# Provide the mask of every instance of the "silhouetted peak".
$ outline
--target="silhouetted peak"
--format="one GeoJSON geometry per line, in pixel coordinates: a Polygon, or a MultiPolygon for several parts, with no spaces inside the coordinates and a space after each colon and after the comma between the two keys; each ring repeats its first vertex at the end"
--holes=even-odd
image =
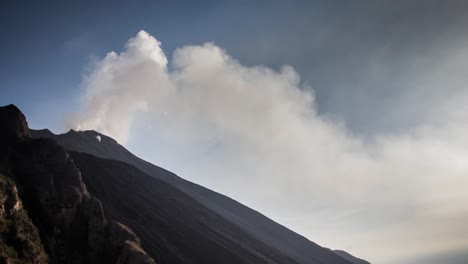
{"type": "Polygon", "coordinates": [[[80,137],[85,139],[104,143],[109,144],[118,144],[117,141],[110,137],[98,132],[94,130],[88,130],[78,131],[71,129],[66,133],[67,136],[76,137],[80,137]]]}
{"type": "Polygon", "coordinates": [[[35,136],[32,135],[36,135],[35,137],[42,138],[50,138],[56,135],[48,129],[30,129],[30,132],[33,137],[35,136]]]}
{"type": "Polygon", "coordinates": [[[10,139],[23,140],[31,137],[29,131],[28,124],[25,117],[21,111],[15,106],[15,105],[11,104],[6,106],[0,107],[0,135],[3,140],[12,140],[10,139]]]}
{"type": "MultiPolygon", "coordinates": [[[[46,128],[44,129],[36,129],[36,131],[49,134],[55,134],[53,132],[46,128]]],[[[32,128],[31,130],[33,130],[32,128]]]]}
{"type": "Polygon", "coordinates": [[[94,130],[82,130],[82,131],[71,129],[65,133],[61,134],[55,134],[47,129],[41,129],[37,130],[33,129],[30,129],[30,132],[33,138],[50,138],[61,141],[65,138],[75,141],[83,143],[84,142],[91,143],[114,144],[118,145],[118,142],[112,138],[94,130]]]}

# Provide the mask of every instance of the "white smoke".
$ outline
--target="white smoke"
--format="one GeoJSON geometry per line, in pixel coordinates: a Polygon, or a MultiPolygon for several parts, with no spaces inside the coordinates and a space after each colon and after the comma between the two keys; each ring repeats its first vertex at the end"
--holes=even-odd
{"type": "Polygon", "coordinates": [[[131,124],[136,114],[147,111],[149,106],[165,94],[169,76],[167,72],[167,60],[160,46],[160,42],[144,31],[140,31],[135,38],[131,38],[127,43],[125,52],[119,54],[111,52],[100,62],[96,65],[94,71],[85,78],[83,85],[86,92],[84,100],[86,106],[84,114],[74,121],[74,127],[79,130],[92,129],[111,135],[122,143],[126,142],[131,124]],[[156,83],[158,89],[154,89],[156,83]]]}
{"type": "Polygon", "coordinates": [[[375,140],[365,141],[348,131],[343,125],[317,113],[311,88],[304,84],[291,66],[283,66],[279,71],[263,66],[246,67],[232,58],[222,49],[211,43],[198,46],[187,46],[175,50],[170,66],[159,41],[141,30],[136,37],[130,39],[123,53],[110,52],[84,80],[83,114],[73,120],[75,129],[93,129],[113,137],[149,158],[155,163],[179,173],[183,176],[228,195],[255,208],[318,242],[331,247],[346,249],[380,263],[388,263],[396,257],[395,252],[401,257],[459,248],[468,247],[468,231],[463,223],[468,222],[468,132],[468,127],[459,121],[466,116],[465,95],[457,94],[450,103],[437,105],[445,116],[425,119],[422,124],[402,133],[390,135],[378,135],[375,140]],[[461,107],[462,113],[449,111],[461,107]]]}

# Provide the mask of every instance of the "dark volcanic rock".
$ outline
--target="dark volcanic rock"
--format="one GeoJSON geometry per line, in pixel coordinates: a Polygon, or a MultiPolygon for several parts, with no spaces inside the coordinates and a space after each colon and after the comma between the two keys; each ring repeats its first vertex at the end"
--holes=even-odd
{"type": "Polygon", "coordinates": [[[135,242],[139,244],[140,242],[139,238],[136,235],[131,229],[124,225],[118,222],[114,221],[113,220],[110,226],[111,229],[110,234],[110,242],[115,245],[121,245],[126,241],[131,241],[135,242]]]}
{"type": "Polygon", "coordinates": [[[142,249],[139,244],[133,241],[127,240],[124,245],[122,251],[122,252],[117,261],[117,264],[155,264],[154,260],[145,253],[142,249]]]}
{"type": "Polygon", "coordinates": [[[69,152],[73,159],[82,172],[83,179],[92,194],[99,198],[108,217],[116,219],[128,226],[140,236],[143,246],[152,257],[159,262],[172,264],[185,263],[220,263],[229,264],[250,263],[254,264],[265,263],[291,264],[298,263],[277,249],[269,246],[230,221],[217,214],[189,196],[165,182],[150,176],[133,166],[119,161],[97,158],[91,155],[75,152],[69,152]]]}
{"type": "MultiPolygon", "coordinates": [[[[40,238],[32,236],[28,247],[12,247],[18,251],[18,257],[28,256],[28,259],[38,259],[26,263],[46,263],[46,257],[42,248],[41,241],[48,255],[49,263],[105,263],[131,263],[135,259],[150,258],[140,246],[138,239],[132,231],[117,223],[107,221],[100,201],[88,193],[86,186],[82,180],[80,172],[67,152],[53,140],[47,139],[30,139],[29,131],[26,120],[21,112],[14,106],[0,107],[0,146],[4,151],[0,152],[0,169],[16,182],[24,207],[29,211],[27,216],[25,212],[23,219],[11,218],[11,210],[16,210],[17,205],[9,206],[11,200],[5,199],[3,213],[4,217],[15,225],[25,223],[31,234],[39,230],[40,238]],[[128,241],[136,245],[131,248],[127,246],[128,241]],[[29,216],[35,225],[27,221],[29,216]]],[[[7,248],[2,248],[0,256],[11,255],[7,248]]],[[[8,188],[4,190],[12,197],[14,192],[8,188]]],[[[22,204],[18,197],[18,202],[13,204],[22,204]]]]}
{"type": "Polygon", "coordinates": [[[39,233],[37,229],[32,222],[23,208],[21,201],[19,197],[15,183],[10,179],[5,176],[0,174],[0,263],[32,263],[43,264],[47,263],[47,256],[40,240],[39,233]]]}
{"type": "Polygon", "coordinates": [[[0,114],[0,123],[1,127],[0,132],[0,138],[4,140],[11,140],[18,139],[22,140],[30,138],[30,134],[28,125],[25,117],[21,111],[14,105],[9,105],[7,106],[1,107],[0,114]]]}

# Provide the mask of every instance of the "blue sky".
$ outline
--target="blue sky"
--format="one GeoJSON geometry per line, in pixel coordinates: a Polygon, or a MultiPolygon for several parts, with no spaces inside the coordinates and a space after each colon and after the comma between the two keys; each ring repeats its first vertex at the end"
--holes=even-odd
{"type": "Polygon", "coordinates": [[[95,129],[114,137],[135,153],[186,178],[226,194],[262,212],[324,246],[343,249],[377,263],[391,264],[448,260],[452,251],[463,257],[468,247],[465,223],[468,219],[466,187],[468,132],[466,125],[468,92],[466,88],[468,4],[464,1],[413,0],[408,1],[168,1],[6,1],[0,10],[0,55],[1,105],[14,103],[26,114],[31,128],[51,128],[58,133],[70,128],[95,129]]]}
{"type": "Polygon", "coordinates": [[[169,55],[177,47],[189,44],[200,44],[207,41],[214,42],[243,63],[248,65],[259,64],[275,67],[284,64],[291,64],[315,90],[320,111],[343,117],[350,127],[361,132],[395,128],[405,124],[401,120],[388,123],[376,122],[369,124],[368,118],[377,119],[380,108],[385,108],[391,99],[398,96],[399,92],[408,88],[395,82],[413,67],[414,63],[425,63],[423,58],[433,56],[439,42],[459,38],[464,33],[465,17],[463,1],[450,1],[445,4],[435,1],[362,1],[358,3],[337,1],[312,1],[289,3],[278,1],[252,3],[248,1],[199,1],[195,3],[184,1],[138,1],[131,3],[123,1],[96,2],[76,1],[6,1],[1,10],[1,33],[4,39],[0,45],[1,58],[3,62],[0,66],[0,77],[3,81],[1,104],[16,103],[27,113],[33,126],[46,126],[58,129],[63,109],[75,108],[81,77],[94,57],[100,58],[110,50],[118,50],[127,39],[142,29],[157,35],[169,55]],[[368,75],[377,64],[380,72],[379,76],[368,75]],[[360,99],[368,96],[368,105],[362,107],[360,99]]]}

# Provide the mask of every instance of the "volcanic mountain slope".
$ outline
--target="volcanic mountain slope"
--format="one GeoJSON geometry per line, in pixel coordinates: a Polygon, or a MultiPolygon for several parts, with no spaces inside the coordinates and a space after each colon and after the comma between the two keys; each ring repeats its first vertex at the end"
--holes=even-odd
{"type": "MultiPolygon", "coordinates": [[[[312,263],[349,264],[351,263],[328,250],[311,243],[311,248],[316,254],[306,262],[298,260],[283,249],[270,243],[242,225],[242,215],[238,214],[234,220],[229,219],[222,209],[212,210],[209,206],[223,206],[215,200],[220,197],[234,203],[239,211],[245,210],[271,221],[257,213],[225,197],[183,180],[169,172],[145,162],[132,155],[113,140],[93,132],[87,132],[87,137],[92,137],[99,145],[111,142],[104,149],[115,156],[113,148],[117,147],[123,157],[131,157],[146,165],[146,170],[154,170],[155,176],[131,164],[121,161],[100,158],[84,153],[67,151],[55,141],[42,135],[32,139],[24,115],[14,106],[0,107],[0,189],[0,243],[0,263],[72,263],[137,264],[166,263],[292,263],[312,263]],[[181,187],[195,187],[203,190],[191,195],[181,187]],[[205,200],[213,203],[203,203],[204,199],[193,199],[197,195],[205,193],[215,196],[204,196],[205,200]]],[[[70,141],[79,146],[88,146],[77,138],[70,141]]],[[[78,135],[86,134],[79,132],[71,132],[78,135]]],[[[227,212],[236,211],[230,208],[227,212]]]]}
{"type": "Polygon", "coordinates": [[[172,186],[162,181],[150,176],[133,166],[120,161],[98,158],[91,155],[71,151],[71,156],[81,171],[83,179],[91,193],[101,200],[108,216],[127,225],[140,236],[144,249],[160,263],[233,263],[297,263],[278,250],[263,243],[237,226],[172,186]]]}
{"type": "MultiPolygon", "coordinates": [[[[41,137],[52,138],[68,150],[90,154],[97,157],[121,161],[133,165],[146,175],[149,175],[184,193],[188,197],[192,198],[204,207],[216,213],[228,222],[234,224],[247,234],[255,238],[261,243],[275,249],[295,262],[300,263],[325,263],[330,264],[351,263],[330,250],[321,247],[305,238],[269,219],[263,215],[225,196],[198,185],[185,180],[170,172],[145,161],[135,156],[111,138],[94,131],[76,131],[70,130],[67,134],[56,135],[46,130],[31,130],[33,137],[41,137]]],[[[77,162],[83,171],[90,171],[85,168],[85,163],[77,162]]],[[[74,159],[80,160],[79,153],[73,153],[74,159]]],[[[144,246],[146,240],[141,233],[144,246]]]]}

